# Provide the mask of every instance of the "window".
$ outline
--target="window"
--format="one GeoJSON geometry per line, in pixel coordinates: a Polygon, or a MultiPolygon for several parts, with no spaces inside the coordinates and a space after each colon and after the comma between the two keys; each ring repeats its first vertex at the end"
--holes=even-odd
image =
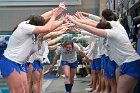
{"type": "Polygon", "coordinates": [[[4,0],[0,0],[0,6],[33,6],[48,5],[57,5],[61,2],[63,2],[66,1],[64,2],[68,5],[81,5],[81,0],[4,0]]]}

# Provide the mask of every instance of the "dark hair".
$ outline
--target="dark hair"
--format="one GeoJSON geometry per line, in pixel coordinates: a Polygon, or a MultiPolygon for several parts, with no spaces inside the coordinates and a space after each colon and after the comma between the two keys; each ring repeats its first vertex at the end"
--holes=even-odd
{"type": "Polygon", "coordinates": [[[96,28],[105,29],[111,29],[112,28],[109,22],[101,22],[97,24],[96,28]]]}
{"type": "Polygon", "coordinates": [[[29,24],[37,26],[41,26],[45,25],[46,21],[45,20],[42,16],[38,15],[32,15],[28,18],[29,20],[29,24]]]}
{"type": "Polygon", "coordinates": [[[69,40],[65,41],[62,43],[61,44],[62,47],[66,47],[68,45],[72,45],[72,49],[74,46],[74,44],[72,40],[69,40]]]}
{"type": "Polygon", "coordinates": [[[114,13],[114,21],[117,21],[119,18],[117,13],[115,11],[114,13]]]}
{"type": "Polygon", "coordinates": [[[108,21],[110,21],[114,20],[115,15],[111,9],[104,9],[102,12],[102,16],[108,21]]]}

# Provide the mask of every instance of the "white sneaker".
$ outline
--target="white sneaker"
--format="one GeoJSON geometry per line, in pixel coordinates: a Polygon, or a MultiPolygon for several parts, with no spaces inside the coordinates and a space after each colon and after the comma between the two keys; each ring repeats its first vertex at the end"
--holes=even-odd
{"type": "Polygon", "coordinates": [[[91,75],[89,74],[85,77],[91,77],[91,75]]]}
{"type": "Polygon", "coordinates": [[[86,91],[91,91],[93,89],[91,88],[85,88],[86,91]]]}
{"type": "Polygon", "coordinates": [[[64,78],[65,78],[65,75],[60,75],[64,78]]]}

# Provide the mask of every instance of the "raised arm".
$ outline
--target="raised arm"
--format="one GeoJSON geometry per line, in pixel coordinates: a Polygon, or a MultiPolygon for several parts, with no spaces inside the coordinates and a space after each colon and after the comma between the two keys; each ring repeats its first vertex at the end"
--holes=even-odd
{"type": "Polygon", "coordinates": [[[56,43],[68,35],[66,34],[60,36],[56,38],[55,38],[52,40],[48,41],[48,45],[51,45],[56,43]]]}
{"type": "Polygon", "coordinates": [[[96,21],[100,21],[101,19],[99,16],[88,13],[84,12],[80,12],[81,14],[91,19],[96,21]]]}
{"type": "Polygon", "coordinates": [[[57,36],[66,32],[68,28],[63,28],[62,30],[55,32],[51,32],[48,34],[44,36],[43,35],[43,40],[44,40],[55,37],[56,36],[57,36]]]}
{"type": "Polygon", "coordinates": [[[53,10],[53,13],[49,21],[43,26],[37,26],[33,31],[34,34],[39,33],[47,33],[48,31],[48,33],[53,30],[53,25],[56,18],[56,17],[62,13],[63,10],[64,12],[64,9],[60,7],[56,8],[58,9],[53,10]]]}
{"type": "Polygon", "coordinates": [[[49,71],[52,71],[54,68],[54,66],[57,62],[59,55],[55,54],[55,56],[54,56],[52,65],[49,69],[49,71]]]}
{"type": "MultiPolygon", "coordinates": [[[[51,10],[49,11],[44,13],[40,16],[44,17],[45,20],[47,20],[53,15],[53,11],[51,10]]],[[[54,8],[54,10],[56,10],[60,7],[64,9],[66,9],[65,4],[64,3],[60,3],[58,7],[54,8]]]]}
{"type": "Polygon", "coordinates": [[[72,18],[72,16],[70,16],[69,19],[70,20],[75,24],[79,26],[80,28],[84,29],[84,30],[96,35],[103,37],[107,37],[107,32],[103,29],[99,29],[95,27],[90,26],[85,24],[83,24],[72,18]]]}
{"type": "Polygon", "coordinates": [[[49,46],[48,47],[49,50],[53,50],[57,48],[61,43],[57,43],[57,44],[49,46]]]}
{"type": "Polygon", "coordinates": [[[83,16],[81,12],[76,12],[75,16],[79,19],[76,20],[78,21],[85,24],[95,27],[96,27],[96,25],[100,22],[95,20],[90,19],[87,17],[83,16]]]}

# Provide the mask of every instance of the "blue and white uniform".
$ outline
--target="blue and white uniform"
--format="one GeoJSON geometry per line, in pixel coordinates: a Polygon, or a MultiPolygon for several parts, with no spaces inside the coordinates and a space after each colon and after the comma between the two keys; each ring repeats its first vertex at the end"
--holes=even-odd
{"type": "Polygon", "coordinates": [[[3,77],[6,77],[15,70],[20,73],[21,69],[21,65],[25,63],[28,58],[32,53],[33,39],[32,40],[33,35],[32,33],[35,28],[35,26],[30,24],[28,24],[28,21],[24,21],[20,23],[15,31],[14,31],[9,40],[9,42],[7,46],[7,48],[4,52],[3,56],[0,61],[0,65],[1,73],[3,77]]]}
{"type": "Polygon", "coordinates": [[[72,50],[71,51],[67,51],[61,46],[59,46],[56,50],[56,54],[59,55],[61,54],[61,64],[62,66],[67,65],[71,66],[69,67],[74,69],[77,68],[78,64],[77,59],[77,52],[81,51],[80,50],[80,47],[75,43],[74,42],[74,46],[72,50]]]}
{"type": "Polygon", "coordinates": [[[100,55],[99,42],[99,36],[94,35],[86,31],[81,31],[82,34],[89,36],[89,38],[87,39],[89,42],[89,44],[88,49],[89,47],[87,54],[87,55],[89,59],[93,59],[94,63],[93,61],[90,65],[91,70],[100,70],[101,68],[101,62],[100,55]]]}
{"type": "Polygon", "coordinates": [[[123,74],[127,74],[137,79],[140,79],[140,69],[139,71],[140,65],[140,57],[136,52],[132,46],[130,41],[128,37],[125,33],[125,32],[119,30],[121,29],[114,28],[110,29],[106,29],[105,31],[107,32],[107,36],[105,40],[105,44],[106,42],[105,46],[107,50],[109,58],[113,60],[120,66],[121,66],[121,72],[122,76],[123,74]]]}
{"type": "Polygon", "coordinates": [[[33,73],[36,69],[37,70],[40,72],[40,69],[43,69],[43,64],[45,63],[44,59],[49,58],[47,57],[49,52],[48,48],[48,44],[47,41],[43,40],[45,41],[41,42],[37,41],[34,47],[37,51],[32,54],[29,59],[28,62],[30,62],[34,68],[33,69],[33,73]]]}

